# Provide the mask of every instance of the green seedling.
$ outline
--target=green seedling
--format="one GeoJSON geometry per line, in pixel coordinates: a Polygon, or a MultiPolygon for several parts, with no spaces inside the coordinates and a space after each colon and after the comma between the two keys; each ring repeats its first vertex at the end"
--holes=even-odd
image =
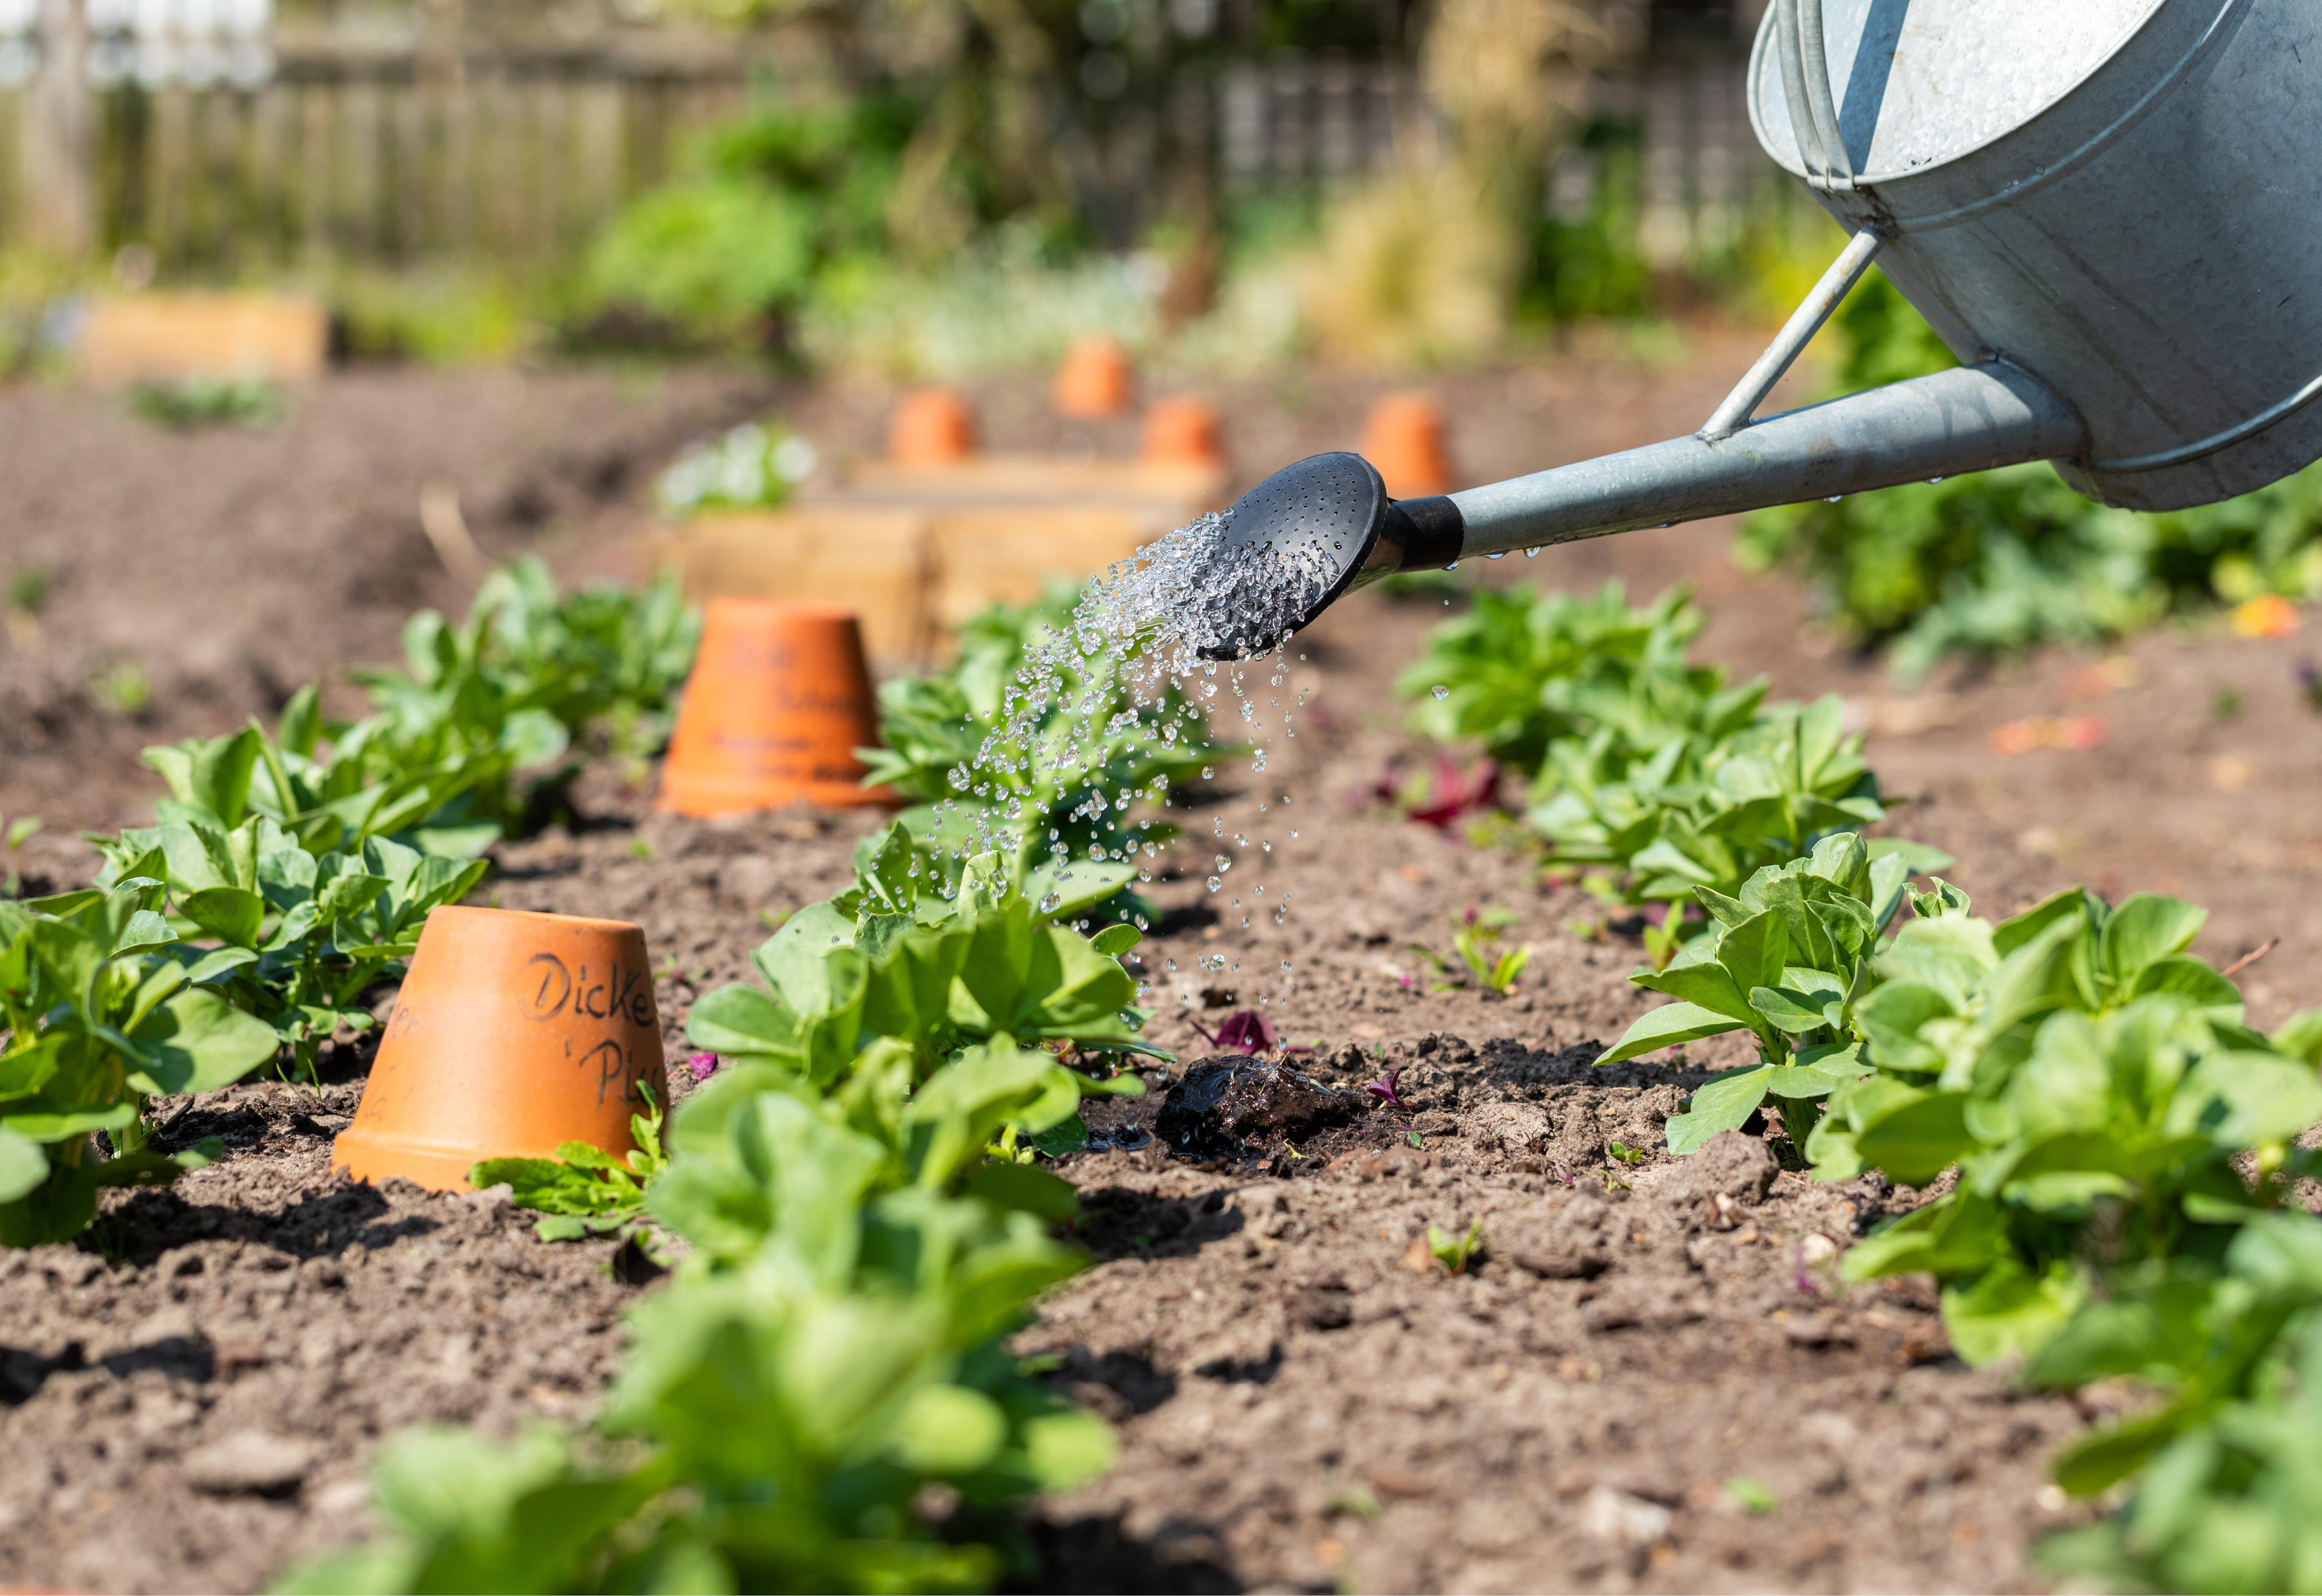
{"type": "Polygon", "coordinates": [[[46,567],[28,564],[11,572],[5,588],[5,607],[26,617],[37,617],[44,609],[55,586],[53,573],[46,567]]]}
{"type": "Polygon", "coordinates": [[[215,1140],[172,1155],[154,1151],[145,1102],[153,1095],[213,1090],[242,1077],[274,1053],[273,1030],[195,984],[177,953],[177,935],[160,911],[165,889],[148,874],[111,885],[25,902],[0,901],[0,1245],[21,1246],[69,1240],[94,1220],[99,1190],[111,1186],[162,1184],[221,1155],[215,1140]],[[113,1156],[105,1156],[94,1137],[105,1132],[113,1156]]]}
{"type": "MultiPolygon", "coordinates": [[[[1597,1062],[1602,1065],[1728,1032],[1749,1031],[1759,1046],[1760,1063],[1723,1074],[1694,1091],[1687,1110],[1667,1121],[1670,1152],[1687,1154],[1720,1131],[1738,1128],[1771,1099],[1795,1145],[1804,1150],[1820,1120],[1823,1099],[1866,1070],[1859,1003],[1872,987],[1883,934],[1905,909],[1910,870],[1922,857],[1893,845],[1879,853],[1854,834],[1828,836],[1806,857],[1757,871],[1733,898],[1704,886],[1695,894],[1710,917],[1708,935],[1689,942],[1664,970],[1639,969],[1632,982],[1679,1000],[1644,1014],[1597,1062]]],[[[1936,914],[1946,902],[1939,890],[1910,898],[1920,913],[1936,914]]]]}
{"type": "Polygon", "coordinates": [[[42,821],[37,816],[19,816],[0,829],[0,852],[9,855],[5,870],[0,870],[0,898],[14,898],[22,894],[22,880],[17,857],[25,844],[42,828],[42,821]]]}
{"type": "Polygon", "coordinates": [[[102,888],[141,880],[153,882],[157,908],[167,905],[173,940],[169,956],[184,965],[183,979],[271,1027],[295,1073],[318,1080],[317,1049],[338,1030],[365,1031],[377,1024],[363,999],[371,988],[400,975],[430,909],[460,900],[484,874],[485,863],[434,858],[381,837],[368,837],[352,853],[307,853],[292,834],[265,815],[252,816],[226,831],[190,811],[169,811],[181,816],[99,844],[107,862],[96,880],[102,888]]]}
{"type": "Polygon", "coordinates": [[[731,429],[716,442],[691,444],[655,483],[655,503],[665,515],[682,517],[708,508],[766,507],[781,505],[814,470],[818,461],[811,444],[780,423],[746,423],[731,429]]]}
{"type": "Polygon", "coordinates": [[[863,750],[866,785],[883,785],[917,803],[899,817],[916,851],[879,871],[880,891],[892,904],[953,896],[964,859],[991,851],[1007,881],[1041,905],[1051,893],[1080,900],[1098,919],[1130,920],[1147,910],[1128,889],[1138,874],[1133,860],[1170,842],[1178,828],[1158,819],[1131,817],[1138,799],[1154,807],[1235,751],[1209,738],[1205,718],[1174,681],[1140,702],[1126,660],[1103,652],[1083,658],[1060,648],[1080,599],[1076,589],[1056,586],[1035,606],[993,607],[961,626],[956,658],[939,676],[895,678],[880,688],[880,747],[863,750]],[[1034,695],[1019,678],[1033,654],[1056,657],[1055,683],[1034,695]]]}
{"type": "Polygon", "coordinates": [[[1923,1186],[1957,1164],[1960,1185],[1866,1237],[1845,1254],[1842,1276],[1851,1281],[1924,1268],[1943,1284],[1945,1323],[1960,1355],[1975,1365],[2039,1349],[2100,1291],[2087,1232],[2101,1225],[2111,1269],[2161,1268],[2175,1258],[2215,1255],[2236,1228],[2280,1209],[2314,1156],[2293,1144],[2322,1114],[2322,1010],[2296,1015],[2269,1038],[2247,1027],[2239,990],[2213,967],[2186,952],[2206,916],[2182,900],[2139,893],[2116,907],[2076,888],[1995,926],[1957,912],[1906,925],[1878,962],[1879,984],[1855,1005],[1870,1070],[1836,1090],[1805,1148],[1819,1178],[1838,1179],[1873,1166],[1898,1182],[1923,1186]]]}
{"type": "Polygon", "coordinates": [[[587,1236],[629,1236],[636,1232],[650,1186],[669,1166],[663,1149],[663,1111],[649,1088],[640,1085],[648,1107],[630,1120],[634,1149],[618,1159],[587,1143],[567,1142],[553,1158],[503,1158],[480,1161],[469,1171],[469,1183],[479,1190],[504,1184],[510,1187],[514,1206],[542,1213],[534,1228],[543,1241],[577,1240],[587,1236]]]}
{"type": "Polygon", "coordinates": [[[1744,1476],[1736,1476],[1727,1481],[1723,1487],[1725,1494],[1734,1504],[1753,1516],[1766,1516],[1777,1511],[1778,1500],[1772,1491],[1760,1482],[1744,1476]]]}
{"type": "Polygon", "coordinates": [[[1425,1234],[1429,1250],[1447,1272],[1454,1275],[1463,1274],[1482,1254],[1482,1220],[1473,1220],[1464,1234],[1457,1236],[1431,1226],[1425,1234]]]}
{"type": "Polygon", "coordinates": [[[1690,912],[1696,886],[1732,895],[1758,871],[1803,854],[1819,837],[1876,822],[1888,809],[1834,696],[1808,706],[1766,703],[1764,681],[1730,686],[1722,671],[1689,665],[1686,652],[1704,617],[1679,589],[1643,609],[1631,609],[1616,583],[1588,600],[1516,589],[1479,592],[1470,611],[1431,633],[1427,655],[1397,680],[1398,691],[1419,698],[1413,724],[1441,740],[1477,738],[1502,765],[1532,772],[1525,824],[1547,845],[1546,867],[1614,907],[1664,904],[1659,925],[1646,929],[1646,957],[1659,970],[1707,925],[1690,912]]]}
{"type": "Polygon", "coordinates": [[[1643,1150],[1630,1147],[1616,1141],[1607,1144],[1607,1155],[1628,1167],[1635,1167],[1645,1163],[1650,1154],[1643,1150]]]}
{"type": "Polygon", "coordinates": [[[197,378],[139,384],[131,388],[127,400],[133,414],[176,431],[222,425],[258,428],[270,426],[281,418],[286,406],[281,390],[261,378],[197,378]]]}
{"type": "MultiPolygon", "coordinates": [[[[1511,991],[1528,962],[1532,949],[1528,945],[1494,954],[1494,944],[1516,919],[1513,912],[1498,907],[1479,911],[1472,907],[1455,917],[1454,953],[1467,977],[1484,989],[1503,996],[1511,991]]],[[[1441,975],[1452,978],[1431,984],[1431,991],[1454,990],[1465,983],[1457,974],[1451,962],[1422,944],[1412,944],[1408,945],[1441,975]]]]}
{"type": "Polygon", "coordinates": [[[1642,938],[1644,953],[1654,969],[1666,969],[1692,929],[1683,904],[1674,901],[1667,905],[1659,926],[1647,925],[1642,938]]]}
{"type": "Polygon", "coordinates": [[[2232,721],[2239,716],[2244,707],[2244,697],[2238,689],[2226,686],[2216,690],[2211,698],[2210,712],[2212,719],[2221,723],[2232,721]]]}
{"type": "Polygon", "coordinates": [[[150,706],[152,698],[150,679],[137,663],[123,660],[104,669],[89,679],[89,693],[96,703],[106,711],[123,717],[133,717],[150,706]]]}

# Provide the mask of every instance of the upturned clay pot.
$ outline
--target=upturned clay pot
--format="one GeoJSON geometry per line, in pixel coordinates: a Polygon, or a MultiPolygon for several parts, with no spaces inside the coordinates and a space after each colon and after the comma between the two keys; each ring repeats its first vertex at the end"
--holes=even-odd
{"type": "Polygon", "coordinates": [[[1120,415],[1130,406],[1134,375],[1129,357],[1116,340],[1102,335],[1089,335],[1074,340],[1057,371],[1052,391],[1054,405],[1060,415],[1081,419],[1120,415]]]}
{"type": "Polygon", "coordinates": [[[856,616],[841,607],[783,600],[721,598],[706,605],[702,637],[664,764],[660,806],[693,817],[747,812],[802,799],[828,806],[885,802],[887,793],[861,787],[864,768],[853,751],[878,741],[875,706],[856,616]]]}
{"type": "Polygon", "coordinates": [[[1446,456],[1440,406],[1433,396],[1423,391],[1385,394],[1373,405],[1367,421],[1360,452],[1381,473],[1388,495],[1398,498],[1441,494],[1450,488],[1450,472],[1446,456]]]}
{"type": "Polygon", "coordinates": [[[1184,395],[1157,398],[1146,411],[1142,430],[1141,458],[1147,463],[1211,467],[1224,463],[1220,441],[1220,419],[1215,406],[1205,400],[1184,395]]]}
{"type": "Polygon", "coordinates": [[[946,464],[968,458],[976,453],[977,441],[974,415],[964,397],[951,389],[929,388],[912,390],[902,397],[891,424],[888,455],[898,463],[916,465],[946,464]]]}
{"type": "Polygon", "coordinates": [[[637,925],[611,920],[448,906],[431,913],[389,1021],[355,1119],[334,1142],[334,1164],[365,1181],[403,1176],[434,1190],[468,1190],[468,1170],[480,1159],[503,1156],[550,1156],[566,1141],[581,1141],[618,1155],[633,1149],[630,1117],[646,1107],[646,1091],[666,1107],[668,1096],[659,1020],[644,933],[637,925]]]}

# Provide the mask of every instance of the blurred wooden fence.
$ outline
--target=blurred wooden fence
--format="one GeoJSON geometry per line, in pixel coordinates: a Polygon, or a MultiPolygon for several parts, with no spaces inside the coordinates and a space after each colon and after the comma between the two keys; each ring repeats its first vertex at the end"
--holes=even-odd
{"type": "Polygon", "coordinates": [[[519,262],[571,250],[626,198],[663,177],[687,135],[742,103],[752,63],[738,52],[645,53],[617,49],[469,51],[293,36],[270,41],[262,73],[197,79],[156,72],[89,85],[83,160],[87,193],[43,226],[41,166],[57,161],[38,76],[0,87],[0,238],[75,235],[106,251],[133,241],[151,247],[162,266],[223,271],[325,257],[396,260],[478,253],[519,262]]]}
{"type": "MultiPolygon", "coordinates": [[[[665,176],[689,135],[743,103],[754,79],[782,65],[766,44],[639,27],[576,43],[471,40],[414,29],[368,35],[346,27],[270,27],[206,42],[87,35],[75,44],[87,66],[60,94],[32,7],[70,7],[73,0],[0,0],[0,242],[33,237],[105,249],[146,244],[163,269],[219,275],[325,260],[397,261],[480,255],[519,264],[573,251],[624,201],[665,176]]],[[[1412,71],[1402,64],[1286,55],[1184,73],[1154,118],[1115,118],[1112,135],[1084,151],[1083,197],[1106,237],[1134,239],[1171,160],[1199,161],[1225,192],[1328,190],[1377,169],[1422,118],[1412,71]]],[[[1718,242],[1766,192],[1774,170],[1755,148],[1742,111],[1739,60],[1714,57],[1642,68],[1604,80],[1595,113],[1637,132],[1642,158],[1607,166],[1594,149],[1568,153],[1550,179],[1550,209],[1570,219],[1587,213],[1607,178],[1633,185],[1641,253],[1665,266],[1718,242]]]]}

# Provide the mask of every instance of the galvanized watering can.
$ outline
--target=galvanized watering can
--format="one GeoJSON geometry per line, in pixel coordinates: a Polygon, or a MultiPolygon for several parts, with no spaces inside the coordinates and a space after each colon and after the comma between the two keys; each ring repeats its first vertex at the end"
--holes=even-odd
{"type": "Polygon", "coordinates": [[[1696,434],[1445,496],[1390,502],[1376,471],[1354,454],[1317,455],[1269,478],[1238,502],[1225,532],[1228,546],[1299,574],[1297,614],[1246,625],[1217,653],[1264,649],[1362,581],[1403,569],[2040,460],[2098,502],[2151,511],[2205,503],[2251,490],[2322,457],[2322,0],[1775,0],[1749,63],[1748,105],[1760,143],[1853,233],[1851,242],[1761,357],[1696,434]],[[1752,422],[1752,412],[1874,259],[1963,363],[1962,367],[1752,422]]]}

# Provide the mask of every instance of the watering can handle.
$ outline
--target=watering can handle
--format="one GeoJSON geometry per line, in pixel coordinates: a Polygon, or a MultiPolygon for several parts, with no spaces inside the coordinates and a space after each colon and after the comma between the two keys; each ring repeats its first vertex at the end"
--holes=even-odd
{"type": "Polygon", "coordinates": [[[1698,435],[1713,442],[1729,437],[1749,424],[1752,414],[1877,256],[1885,240],[1875,225],[1867,225],[1856,233],[1760,356],[1713,414],[1698,435]]]}
{"type": "MultiPolygon", "coordinates": [[[[1775,24],[1782,53],[1781,64],[1791,120],[1808,183],[1825,191],[1854,187],[1851,160],[1846,154],[1831,92],[1824,45],[1823,0],[1777,0],[1775,24]]],[[[1860,230],[1790,317],[1773,342],[1717,408],[1698,435],[1712,442],[1727,438],[1748,424],[1754,411],[1869,266],[1883,243],[1883,235],[1873,223],[1860,230]]]]}
{"type": "Polygon", "coordinates": [[[1854,186],[1851,160],[1846,149],[1830,86],[1824,40],[1824,0],[1777,0],[1776,24],[1787,103],[1802,163],[1810,185],[1822,189],[1851,189],[1854,186]]]}

